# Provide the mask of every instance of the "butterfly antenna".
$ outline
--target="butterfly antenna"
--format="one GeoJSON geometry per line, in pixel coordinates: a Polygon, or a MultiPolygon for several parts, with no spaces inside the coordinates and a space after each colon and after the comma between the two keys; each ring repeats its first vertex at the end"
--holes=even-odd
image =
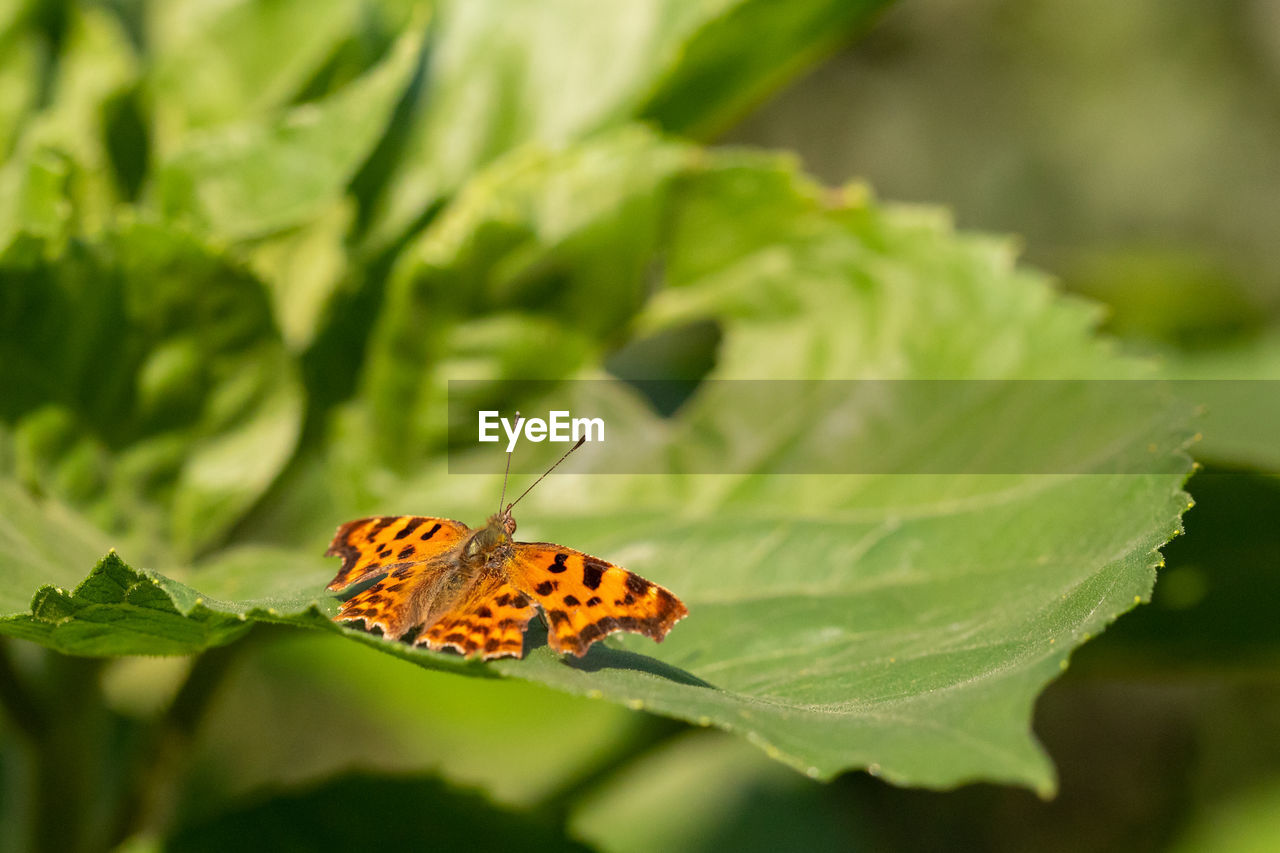
{"type": "MultiPolygon", "coordinates": [[[[510,467],[513,454],[513,450],[508,450],[507,455],[508,457],[504,474],[504,479],[502,491],[498,508],[498,513],[501,514],[503,510],[503,503],[505,500],[505,493],[508,483],[510,467]]],[[[520,417],[518,411],[515,412],[517,419],[520,417]]]]}
{"type": "Polygon", "coordinates": [[[507,455],[508,457],[504,474],[504,480],[502,492],[499,503],[498,511],[501,515],[502,512],[503,502],[505,499],[505,493],[509,477],[509,473],[513,451],[508,451],[507,455]]]}
{"type": "Polygon", "coordinates": [[[514,501],[506,507],[506,512],[510,512],[513,507],[560,464],[572,453],[582,446],[586,440],[585,435],[555,463],[531,485],[514,501]]]}

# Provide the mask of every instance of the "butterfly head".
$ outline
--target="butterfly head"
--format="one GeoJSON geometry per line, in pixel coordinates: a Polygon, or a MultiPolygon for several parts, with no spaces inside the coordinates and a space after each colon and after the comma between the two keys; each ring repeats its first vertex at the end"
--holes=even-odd
{"type": "Polygon", "coordinates": [[[515,532],[517,528],[517,524],[511,512],[511,508],[510,504],[503,512],[494,514],[488,521],[488,526],[497,529],[501,538],[509,539],[515,532]]]}
{"type": "Polygon", "coordinates": [[[499,505],[499,511],[490,517],[485,527],[472,536],[466,547],[467,556],[474,557],[481,553],[486,553],[499,546],[510,543],[517,527],[512,512],[512,508],[571,453],[581,447],[587,438],[584,436],[517,498],[504,506],[506,487],[506,482],[510,467],[511,453],[508,452],[507,473],[504,477],[503,490],[499,505]]]}
{"type": "Polygon", "coordinates": [[[465,546],[466,557],[474,557],[491,552],[496,548],[510,543],[512,535],[516,528],[516,523],[509,510],[490,516],[486,525],[475,532],[465,546]]]}

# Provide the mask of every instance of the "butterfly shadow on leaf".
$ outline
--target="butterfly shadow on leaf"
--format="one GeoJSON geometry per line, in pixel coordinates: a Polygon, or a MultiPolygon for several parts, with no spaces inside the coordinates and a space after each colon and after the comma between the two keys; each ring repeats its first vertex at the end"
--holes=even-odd
{"type": "MultiPolygon", "coordinates": [[[[584,656],[580,658],[570,655],[561,655],[560,660],[563,665],[585,672],[595,672],[603,670],[627,670],[646,673],[681,684],[714,689],[715,686],[680,668],[643,654],[596,643],[590,647],[584,656]]],[[[531,650],[547,644],[546,627],[542,620],[533,620],[526,635],[526,649],[531,650]]]]}

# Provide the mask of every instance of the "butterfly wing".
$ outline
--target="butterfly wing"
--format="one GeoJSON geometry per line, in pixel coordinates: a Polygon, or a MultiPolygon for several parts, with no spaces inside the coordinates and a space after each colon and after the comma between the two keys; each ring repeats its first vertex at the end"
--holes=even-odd
{"type": "Polygon", "coordinates": [[[515,543],[514,555],[508,568],[511,585],[537,602],[548,616],[549,644],[557,651],[583,656],[592,643],[615,631],[633,631],[660,642],[677,620],[688,614],[685,605],[669,591],[625,569],[584,553],[550,543],[515,543]]]}
{"type": "Polygon", "coordinates": [[[445,558],[396,567],[384,578],[344,601],[335,621],[364,621],[366,630],[381,629],[383,636],[392,639],[398,639],[411,629],[424,624],[457,596],[456,581],[457,575],[445,558]]]}
{"type": "Polygon", "coordinates": [[[519,657],[523,656],[523,636],[528,623],[536,612],[531,600],[500,576],[492,575],[482,579],[471,589],[465,592],[454,606],[442,614],[420,634],[415,643],[436,650],[451,648],[467,656],[478,654],[483,660],[506,656],[519,657]]]}
{"type": "Polygon", "coordinates": [[[341,556],[342,566],[327,588],[334,591],[362,582],[379,574],[423,562],[439,555],[457,545],[470,532],[466,525],[452,519],[412,516],[385,516],[359,519],[340,526],[325,556],[341,556]]]}

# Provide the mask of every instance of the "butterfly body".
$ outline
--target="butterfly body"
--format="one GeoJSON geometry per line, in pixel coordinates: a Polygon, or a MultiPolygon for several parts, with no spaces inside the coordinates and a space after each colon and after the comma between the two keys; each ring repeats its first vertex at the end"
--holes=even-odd
{"type": "Polygon", "coordinates": [[[391,516],[360,519],[341,525],[326,555],[342,557],[343,565],[328,588],[337,591],[380,577],[376,582],[345,600],[336,621],[363,621],[367,630],[380,629],[384,637],[396,640],[416,630],[411,642],[434,649],[451,648],[465,655],[491,658],[523,655],[523,634],[530,620],[541,610],[548,622],[548,642],[554,650],[583,656],[593,642],[617,630],[634,631],[659,641],[688,610],[671,592],[622,568],[586,554],[551,543],[514,542],[516,524],[509,511],[491,516],[485,526],[473,528],[449,519],[413,516],[391,516]]]}

